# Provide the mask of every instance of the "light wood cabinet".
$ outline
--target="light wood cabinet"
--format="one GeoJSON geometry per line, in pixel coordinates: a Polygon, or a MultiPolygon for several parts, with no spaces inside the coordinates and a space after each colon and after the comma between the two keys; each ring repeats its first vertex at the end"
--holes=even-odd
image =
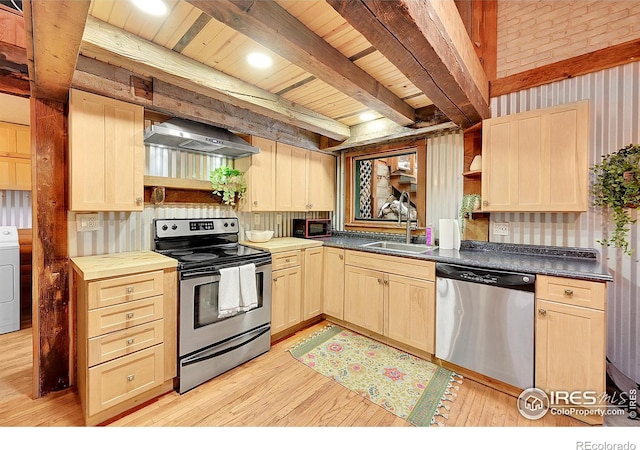
{"type": "MultiPolygon", "coordinates": [[[[602,283],[556,277],[538,276],[536,282],[536,365],[535,378],[537,387],[547,392],[556,391],[582,392],[589,391],[595,392],[598,397],[606,391],[606,316],[605,312],[606,286],[602,283]],[[595,307],[575,306],[587,304],[595,307]]],[[[578,414],[573,417],[594,424],[603,424],[604,416],[597,414],[578,414]]],[[[595,408],[603,408],[605,403],[598,403],[595,408]]],[[[584,407],[584,405],[570,404],[569,407],[584,407]]]]}
{"type": "Polygon", "coordinates": [[[143,133],[143,107],[85,92],[72,89],[70,93],[69,110],[69,162],[70,178],[69,185],[70,199],[69,208],[73,211],[143,211],[143,160],[144,156],[143,133]]]}
{"type": "Polygon", "coordinates": [[[275,193],[276,173],[276,142],[268,139],[252,136],[250,142],[254,146],[260,149],[259,153],[235,161],[235,168],[244,171],[247,184],[247,191],[245,196],[239,204],[240,211],[251,211],[255,212],[270,211],[276,211],[275,193]]]}
{"type": "Polygon", "coordinates": [[[386,313],[387,321],[386,335],[390,338],[431,353],[435,355],[435,286],[434,282],[388,274],[387,278],[388,288],[388,297],[386,313]]]}
{"type": "Polygon", "coordinates": [[[384,322],[385,280],[385,274],[381,272],[371,270],[353,266],[345,266],[345,291],[344,320],[379,334],[384,334],[384,322]]]}
{"type": "Polygon", "coordinates": [[[345,251],[345,261],[344,320],[348,322],[412,347],[435,354],[435,262],[354,251],[345,251]]]}
{"type": "Polygon", "coordinates": [[[0,190],[31,190],[31,161],[30,130],[30,126],[8,123],[4,122],[0,122],[0,190]]]}
{"type": "MultiPolygon", "coordinates": [[[[132,272],[111,276],[94,275],[101,270],[99,258],[108,263],[111,258],[116,265],[120,261],[116,255],[104,255],[100,257],[87,257],[73,258],[75,295],[77,299],[77,380],[78,391],[87,425],[99,424],[138,405],[173,389],[173,380],[176,375],[177,345],[177,276],[175,267],[163,268],[156,262],[138,264],[132,272]],[[82,271],[89,266],[93,272],[82,271]]],[[[153,259],[153,255],[143,253],[131,253],[131,258],[153,259]]]]}
{"type": "Polygon", "coordinates": [[[344,260],[345,250],[340,248],[326,247],[324,249],[323,278],[323,297],[322,312],[337,319],[344,319],[344,301],[345,279],[345,262],[344,260]]]}
{"type": "Polygon", "coordinates": [[[333,211],[335,207],[335,179],[336,161],[333,155],[310,151],[291,145],[252,136],[251,143],[262,150],[256,155],[236,160],[235,167],[245,172],[247,180],[247,192],[240,205],[240,211],[333,211]]]}
{"type": "Polygon", "coordinates": [[[296,266],[290,268],[278,270],[272,272],[272,309],[271,332],[272,336],[298,324],[301,320],[302,270],[300,266],[296,266]]]}
{"type": "Polygon", "coordinates": [[[559,212],[586,211],[588,202],[588,141],[589,117],[588,100],[579,102],[484,120],[482,127],[482,196],[484,212],[512,211],[533,212],[559,212]]]}
{"type": "Polygon", "coordinates": [[[302,314],[302,320],[308,320],[321,315],[322,311],[323,285],[322,271],[323,269],[323,256],[324,254],[322,246],[304,249],[303,265],[304,279],[302,314]]]}

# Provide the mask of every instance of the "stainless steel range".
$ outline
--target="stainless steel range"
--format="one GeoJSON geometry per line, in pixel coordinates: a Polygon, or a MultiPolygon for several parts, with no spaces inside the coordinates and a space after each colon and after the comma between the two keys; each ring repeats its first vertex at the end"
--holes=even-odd
{"type": "Polygon", "coordinates": [[[154,251],[178,260],[179,289],[178,372],[177,392],[183,393],[269,350],[270,345],[271,295],[271,253],[238,244],[238,218],[211,218],[207,219],[154,219],[154,251]]]}

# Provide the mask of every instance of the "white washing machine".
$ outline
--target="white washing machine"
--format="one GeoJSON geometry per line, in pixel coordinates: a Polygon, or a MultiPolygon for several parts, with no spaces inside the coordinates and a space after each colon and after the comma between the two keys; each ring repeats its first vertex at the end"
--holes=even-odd
{"type": "Polygon", "coordinates": [[[20,255],[17,228],[13,226],[2,226],[0,229],[0,334],[6,333],[19,330],[20,326],[20,255]]]}

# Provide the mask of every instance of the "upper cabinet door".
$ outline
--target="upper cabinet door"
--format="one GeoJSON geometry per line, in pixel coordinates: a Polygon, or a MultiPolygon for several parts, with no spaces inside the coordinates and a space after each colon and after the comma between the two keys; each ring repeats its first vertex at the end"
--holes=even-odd
{"type": "Polygon", "coordinates": [[[482,191],[483,211],[560,212],[586,211],[588,198],[588,100],[580,102],[500,117],[483,121],[482,191]]]}
{"type": "Polygon", "coordinates": [[[306,164],[306,150],[291,145],[278,142],[276,154],[276,210],[281,211],[304,211],[308,209],[308,204],[306,192],[307,177],[306,164]]]}
{"type": "Polygon", "coordinates": [[[234,167],[245,172],[245,176],[247,184],[247,191],[244,198],[239,204],[239,210],[247,212],[274,211],[276,203],[275,200],[276,142],[268,139],[252,136],[251,141],[252,145],[259,148],[260,152],[244,158],[239,159],[235,161],[234,167]]]}
{"type": "Polygon", "coordinates": [[[143,211],[143,161],[144,155],[143,132],[143,124],[144,109],[140,106],[72,89],[70,93],[69,124],[70,211],[143,211]]]}
{"type": "Polygon", "coordinates": [[[307,200],[308,210],[315,211],[333,211],[335,202],[334,191],[335,193],[335,180],[336,162],[334,156],[317,152],[307,152],[307,200]]]}

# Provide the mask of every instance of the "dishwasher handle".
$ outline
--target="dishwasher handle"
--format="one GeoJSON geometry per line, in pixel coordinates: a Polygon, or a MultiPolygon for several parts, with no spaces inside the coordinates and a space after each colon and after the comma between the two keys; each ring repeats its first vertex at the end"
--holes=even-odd
{"type": "Polygon", "coordinates": [[[436,277],[456,280],[493,286],[514,289],[531,292],[535,292],[535,282],[536,276],[532,274],[480,268],[450,264],[440,263],[436,263],[436,277]]]}

